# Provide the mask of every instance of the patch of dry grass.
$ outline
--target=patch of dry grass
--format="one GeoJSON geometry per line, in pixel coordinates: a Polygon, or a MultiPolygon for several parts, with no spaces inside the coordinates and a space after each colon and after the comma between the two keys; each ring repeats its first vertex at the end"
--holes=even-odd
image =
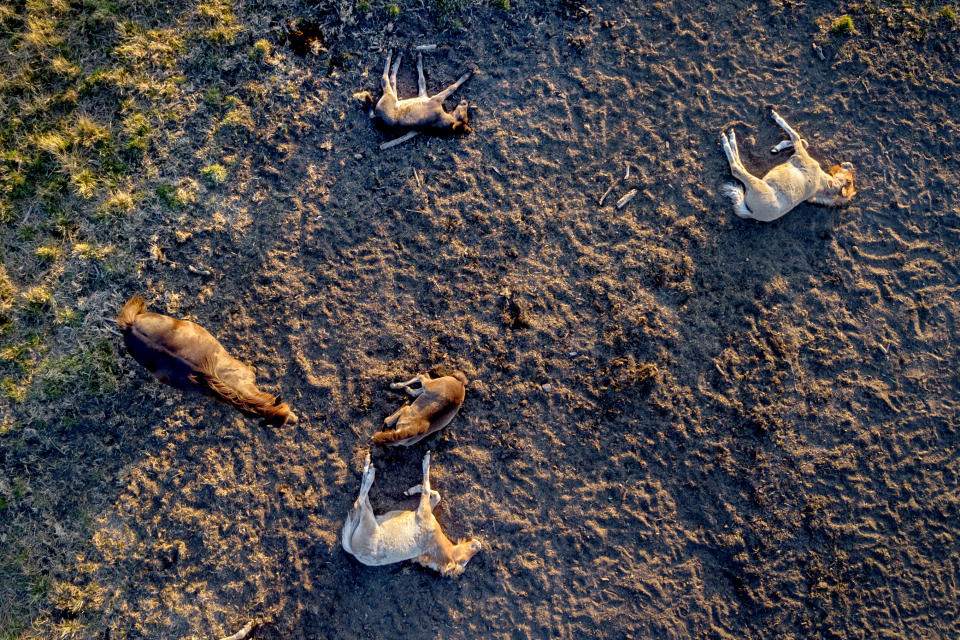
{"type": "MultiPolygon", "coordinates": [[[[55,579],[89,533],[69,504],[73,499],[60,483],[55,464],[26,471],[30,452],[51,446],[57,430],[70,428],[87,398],[108,396],[117,390],[120,370],[115,341],[101,322],[102,309],[91,310],[90,297],[124,286],[136,264],[124,229],[107,222],[134,214],[143,189],[142,171],[156,127],[149,116],[155,99],[177,93],[175,73],[184,39],[176,23],[159,30],[137,22],[154,8],[141,2],[135,16],[121,17],[121,4],[108,0],[69,3],[64,0],[30,0],[0,6],[0,216],[0,385],[0,500],[0,536],[5,542],[0,550],[0,638],[21,637],[52,604],[76,613],[80,596],[55,579]]],[[[79,633],[84,621],[63,619],[53,621],[47,631],[66,638],[79,633]]]]}

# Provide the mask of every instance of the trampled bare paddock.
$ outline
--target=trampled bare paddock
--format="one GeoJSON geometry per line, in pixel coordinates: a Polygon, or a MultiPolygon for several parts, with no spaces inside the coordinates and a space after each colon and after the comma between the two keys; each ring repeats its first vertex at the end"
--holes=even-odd
{"type": "MultiPolygon", "coordinates": [[[[41,105],[78,132],[65,146],[41,133],[22,133],[24,147],[43,144],[35,179],[60,179],[70,200],[5,190],[17,211],[2,228],[13,328],[4,341],[4,425],[0,439],[0,628],[8,637],[217,638],[257,621],[252,638],[849,638],[958,636],[958,507],[960,152],[957,26],[938,6],[886,3],[518,2],[438,13],[447,3],[400,3],[398,17],[379,2],[330,5],[291,1],[183,2],[67,6],[55,20],[85,20],[75,43],[110,42],[101,54],[72,46],[40,82],[7,94],[30,103],[31,87],[79,87],[76,95],[41,105]],[[370,497],[376,513],[414,507],[402,491],[422,480],[418,461],[432,449],[431,482],[444,497],[435,515],[450,540],[481,539],[484,547],[455,582],[412,564],[364,567],[341,550],[339,537],[372,435],[399,404],[388,384],[422,370],[441,376],[455,369],[471,380],[455,422],[412,447],[371,449],[378,475],[370,497]],[[258,386],[296,407],[298,425],[267,429],[212,401],[185,402],[127,359],[108,321],[135,290],[164,312],[209,327],[233,356],[258,365],[258,386]],[[771,105],[807,139],[812,157],[855,164],[858,195],[842,210],[804,204],[766,225],[736,218],[718,188],[730,178],[718,134],[735,126],[741,157],[759,176],[780,160],[768,151],[782,136],[765,111],[771,105]],[[421,137],[388,151],[351,94],[375,87],[388,50],[436,42],[424,65],[435,88],[459,76],[466,61],[479,70],[457,93],[470,102],[471,135],[444,139],[421,137]],[[127,169],[87,199],[85,176],[107,167],[73,105],[131,146],[127,169]],[[101,377],[27,378],[32,365],[88,344],[101,377]],[[328,37],[302,58],[278,42],[286,21],[298,18],[324,25],[328,37]],[[853,33],[830,27],[849,12],[853,33]],[[109,242],[113,258],[86,257],[109,242]],[[73,226],[56,226],[73,210],[73,226]]],[[[416,74],[410,63],[399,70],[400,94],[415,95],[416,74]]],[[[27,59],[43,43],[6,43],[27,59]]],[[[16,34],[28,24],[0,16],[16,34]]],[[[28,171],[8,158],[5,171],[28,171]]]]}

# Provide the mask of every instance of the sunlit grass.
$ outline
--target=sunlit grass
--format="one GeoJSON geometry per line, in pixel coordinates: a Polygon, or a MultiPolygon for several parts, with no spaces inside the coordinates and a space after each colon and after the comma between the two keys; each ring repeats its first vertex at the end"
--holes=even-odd
{"type": "Polygon", "coordinates": [[[213,164],[203,167],[200,172],[201,176],[211,185],[218,185],[224,183],[227,178],[227,169],[222,165],[218,163],[213,163],[213,164]]]}
{"type": "Polygon", "coordinates": [[[251,57],[257,59],[263,59],[271,53],[271,46],[268,40],[262,39],[258,39],[251,48],[251,57]]]}
{"type": "Polygon", "coordinates": [[[831,26],[831,33],[835,35],[846,35],[852,33],[854,29],[853,21],[849,15],[845,15],[836,19],[831,26]]]}
{"type": "Polygon", "coordinates": [[[133,195],[129,192],[120,190],[122,191],[114,191],[103,203],[101,207],[101,213],[106,216],[118,217],[130,212],[134,209],[136,203],[133,195]]]}
{"type": "Polygon", "coordinates": [[[35,253],[36,257],[42,262],[48,263],[53,262],[59,258],[62,254],[62,251],[59,245],[53,244],[49,244],[36,248],[35,253]]]}

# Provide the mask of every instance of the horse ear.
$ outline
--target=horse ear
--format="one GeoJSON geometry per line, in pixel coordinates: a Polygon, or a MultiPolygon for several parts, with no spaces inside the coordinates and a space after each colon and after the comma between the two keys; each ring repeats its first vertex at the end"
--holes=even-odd
{"type": "Polygon", "coordinates": [[[372,97],[369,92],[365,91],[361,91],[354,94],[353,95],[354,98],[359,100],[365,109],[369,109],[374,105],[374,101],[372,97]]]}

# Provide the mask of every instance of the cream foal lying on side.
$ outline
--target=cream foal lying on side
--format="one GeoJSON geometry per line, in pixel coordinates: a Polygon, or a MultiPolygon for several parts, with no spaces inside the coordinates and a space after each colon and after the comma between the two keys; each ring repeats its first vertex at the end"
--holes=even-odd
{"type": "Polygon", "coordinates": [[[855,195],[852,164],[845,162],[831,168],[829,173],[823,171],[818,162],[807,154],[807,143],[775,111],[771,111],[772,118],[789,135],[789,140],[783,141],[770,150],[775,153],[792,146],[796,152],[786,163],[774,167],[761,180],[748,172],[741,161],[734,132],[730,130],[729,135],[721,133],[721,143],[734,177],[746,187],[731,182],[722,186],[721,192],[733,201],[734,211],[739,217],[768,222],[779,218],[804,201],[833,206],[845,204],[855,195]]]}
{"type": "Polygon", "coordinates": [[[480,540],[473,539],[455,545],[444,535],[432,511],[440,501],[439,493],[430,489],[429,477],[430,452],[423,458],[423,482],[406,491],[406,495],[421,494],[420,504],[414,512],[397,510],[375,517],[368,495],[375,477],[375,471],[368,454],[365,461],[359,495],[348,515],[342,528],[342,544],[344,549],[362,563],[371,566],[379,566],[411,559],[446,576],[459,576],[469,561],[481,548],[480,540]]]}

